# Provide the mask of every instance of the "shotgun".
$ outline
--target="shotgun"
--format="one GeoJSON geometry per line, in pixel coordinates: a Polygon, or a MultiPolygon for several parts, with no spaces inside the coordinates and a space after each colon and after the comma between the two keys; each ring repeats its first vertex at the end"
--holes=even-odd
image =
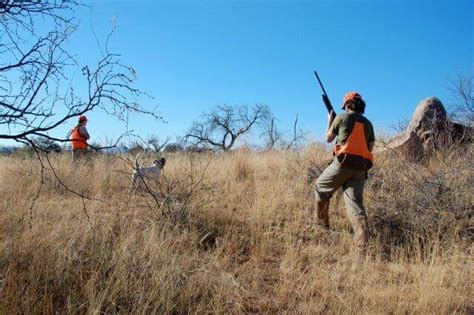
{"type": "Polygon", "coordinates": [[[332,111],[335,115],[335,113],[334,109],[331,103],[324,87],[321,81],[317,72],[318,71],[314,71],[314,73],[318,81],[323,93],[322,95],[322,99],[325,106],[329,114],[331,114],[332,111]]]}

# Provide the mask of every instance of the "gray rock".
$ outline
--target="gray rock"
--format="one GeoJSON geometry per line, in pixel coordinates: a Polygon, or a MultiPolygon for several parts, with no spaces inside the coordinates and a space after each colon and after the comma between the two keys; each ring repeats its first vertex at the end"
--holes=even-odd
{"type": "Polygon", "coordinates": [[[424,132],[438,130],[444,126],[447,120],[447,116],[446,111],[443,105],[439,99],[435,97],[430,97],[421,101],[418,105],[407,128],[407,132],[415,132],[421,139],[424,132]]]}
{"type": "Polygon", "coordinates": [[[406,130],[393,138],[388,144],[388,148],[404,154],[408,158],[414,160],[420,160],[434,150],[455,144],[470,143],[472,140],[473,129],[453,122],[448,119],[446,111],[441,101],[435,97],[429,97],[421,101],[418,105],[406,130]]]}
{"type": "Polygon", "coordinates": [[[388,144],[388,148],[397,152],[405,156],[411,160],[420,160],[423,156],[423,145],[421,140],[415,132],[404,132],[399,134],[392,139],[388,144]]]}

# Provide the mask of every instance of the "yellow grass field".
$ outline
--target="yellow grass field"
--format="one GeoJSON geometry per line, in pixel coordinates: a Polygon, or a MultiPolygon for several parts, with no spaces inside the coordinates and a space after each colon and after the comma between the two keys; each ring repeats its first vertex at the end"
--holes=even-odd
{"type": "MultiPolygon", "coordinates": [[[[12,156],[0,158],[1,231],[0,236],[0,313],[230,313],[401,313],[438,314],[474,312],[473,264],[474,212],[472,147],[436,154],[427,162],[418,164],[406,161],[395,154],[377,154],[377,165],[370,172],[365,198],[371,236],[367,256],[359,261],[352,250],[352,233],[341,196],[336,194],[331,205],[332,231],[326,232],[313,228],[309,212],[313,203],[314,179],[331,155],[316,145],[297,152],[239,150],[231,153],[186,153],[168,154],[164,176],[160,180],[147,182],[149,190],[132,197],[128,192],[132,167],[124,160],[126,156],[97,156],[87,165],[73,166],[68,155],[51,156],[50,161],[61,183],[56,179],[46,159],[41,185],[41,167],[35,157],[12,156]]],[[[148,155],[143,162],[152,161],[148,155]]]]}

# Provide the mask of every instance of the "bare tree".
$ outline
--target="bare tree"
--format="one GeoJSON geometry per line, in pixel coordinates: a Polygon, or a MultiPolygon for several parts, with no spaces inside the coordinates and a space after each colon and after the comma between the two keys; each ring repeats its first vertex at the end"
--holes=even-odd
{"type": "Polygon", "coordinates": [[[293,124],[293,128],[292,133],[289,139],[286,144],[286,150],[297,149],[299,148],[301,144],[305,142],[306,138],[306,133],[302,130],[298,128],[298,124],[299,120],[298,114],[296,114],[295,120],[293,124]]]}
{"type": "Polygon", "coordinates": [[[279,129],[277,126],[277,122],[275,117],[272,117],[266,129],[264,130],[263,135],[266,138],[265,143],[265,149],[267,150],[271,150],[275,148],[283,139],[283,134],[279,129]]]}
{"type": "Polygon", "coordinates": [[[454,102],[452,110],[454,115],[462,122],[469,123],[471,126],[474,122],[474,75],[472,71],[468,71],[464,73],[459,73],[454,79],[450,81],[449,89],[452,93],[454,97],[454,102]]]}
{"type": "Polygon", "coordinates": [[[108,51],[108,38],[104,49],[101,49],[102,55],[94,67],[86,65],[81,67],[78,62],[67,50],[67,42],[77,28],[73,8],[79,4],[74,1],[6,1],[0,2],[0,139],[8,139],[33,145],[32,137],[48,139],[63,142],[70,141],[65,137],[55,137],[50,134],[51,131],[77,117],[98,108],[126,122],[131,113],[144,113],[160,119],[154,110],[147,110],[138,103],[138,99],[145,94],[133,86],[136,75],[134,69],[121,63],[118,55],[108,51]],[[85,83],[85,89],[79,91],[74,88],[68,74],[80,67],[85,83]],[[51,28],[44,34],[39,34],[35,23],[41,23],[51,28]]]}
{"type": "MultiPolygon", "coordinates": [[[[161,120],[154,109],[149,110],[139,104],[139,99],[148,96],[133,85],[137,74],[133,68],[122,63],[119,55],[109,51],[108,43],[114,29],[109,34],[103,48],[99,42],[100,57],[95,65],[81,65],[69,51],[68,44],[72,36],[78,27],[78,22],[74,17],[74,8],[81,4],[73,0],[18,1],[9,0],[1,0],[0,5],[0,139],[12,140],[29,146],[37,157],[40,168],[40,183],[37,193],[30,206],[30,227],[33,216],[33,208],[42,191],[50,173],[60,186],[81,199],[85,215],[91,224],[86,207],[86,200],[94,200],[105,203],[92,195],[82,193],[69,186],[61,179],[48,154],[49,149],[37,144],[50,140],[65,143],[70,141],[66,135],[62,137],[52,134],[56,128],[72,121],[76,122],[78,117],[93,110],[101,110],[126,123],[132,113],[142,113],[161,120]],[[74,74],[77,70],[81,70],[83,83],[73,80],[74,74]],[[41,23],[41,28],[36,27],[41,23]]],[[[121,137],[112,146],[97,148],[102,149],[114,147],[121,137]]]]}
{"type": "Polygon", "coordinates": [[[243,135],[249,132],[254,128],[258,126],[262,126],[271,120],[271,113],[267,105],[257,104],[251,107],[246,106],[234,107],[226,105],[222,105],[218,106],[208,113],[203,113],[200,121],[194,122],[184,138],[186,142],[196,146],[208,146],[225,151],[230,150],[235,144],[237,139],[243,135]]]}
{"type": "Polygon", "coordinates": [[[298,128],[299,117],[297,113],[294,121],[292,131],[282,131],[278,128],[277,123],[277,118],[272,117],[266,127],[262,135],[265,139],[265,150],[280,149],[286,150],[297,149],[305,141],[306,135],[304,131],[298,128]]]}
{"type": "Polygon", "coordinates": [[[135,155],[140,152],[147,152],[156,154],[160,154],[164,151],[170,140],[167,138],[164,140],[159,139],[157,136],[150,136],[146,138],[143,138],[139,136],[133,136],[137,139],[132,141],[127,145],[127,151],[133,155],[135,155]]]}

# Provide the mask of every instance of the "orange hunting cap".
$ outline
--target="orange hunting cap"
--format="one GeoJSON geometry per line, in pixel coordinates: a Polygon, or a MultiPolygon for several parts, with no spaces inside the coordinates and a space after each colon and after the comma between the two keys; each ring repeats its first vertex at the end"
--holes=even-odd
{"type": "Polygon", "coordinates": [[[345,106],[346,102],[347,102],[354,99],[362,99],[361,95],[356,92],[350,92],[346,94],[345,95],[344,97],[342,109],[345,109],[345,106]]]}

